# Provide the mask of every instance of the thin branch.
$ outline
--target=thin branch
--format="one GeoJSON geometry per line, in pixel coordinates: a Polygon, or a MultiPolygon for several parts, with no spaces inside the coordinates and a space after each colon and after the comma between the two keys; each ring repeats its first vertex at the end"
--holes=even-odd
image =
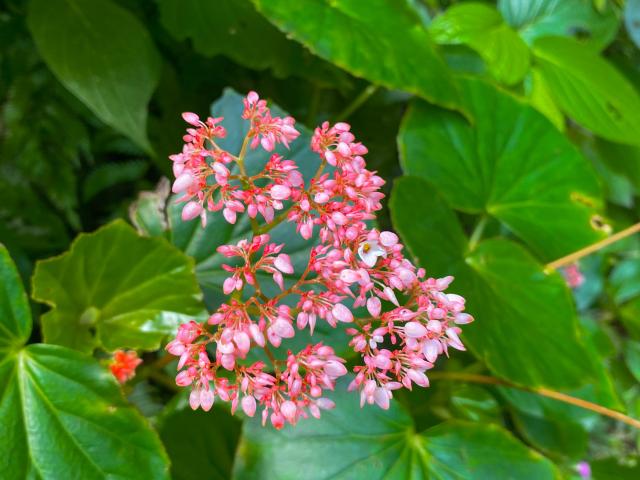
{"type": "Polygon", "coordinates": [[[345,109],[336,116],[336,121],[344,121],[359,108],[376,92],[379,87],[376,85],[368,85],[345,109]]]}
{"type": "Polygon", "coordinates": [[[586,256],[634,234],[640,232],[640,223],[638,223],[602,240],[561,258],[546,265],[547,268],[552,269],[556,269],[573,263],[586,256]]]}
{"type": "Polygon", "coordinates": [[[500,385],[533,393],[550,398],[585,409],[589,410],[625,423],[634,427],[640,430],[640,420],[635,419],[624,414],[597,404],[559,392],[541,387],[537,388],[518,385],[502,379],[484,375],[463,373],[459,372],[431,372],[428,377],[435,379],[448,380],[494,385],[500,385]]]}

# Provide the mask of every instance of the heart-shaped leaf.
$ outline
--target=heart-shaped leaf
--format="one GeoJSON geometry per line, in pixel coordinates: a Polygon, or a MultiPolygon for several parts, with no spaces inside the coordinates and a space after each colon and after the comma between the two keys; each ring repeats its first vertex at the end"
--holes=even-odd
{"type": "Polygon", "coordinates": [[[36,344],[21,348],[31,333],[31,317],[24,290],[6,250],[0,246],[0,394],[0,429],[2,436],[0,443],[0,479],[42,478],[73,478],[92,479],[115,478],[168,478],[168,461],[158,438],[144,419],[125,400],[113,376],[93,359],[76,351],[53,345],[36,344]]]}
{"type": "Polygon", "coordinates": [[[424,177],[433,183],[455,209],[495,217],[524,240],[544,259],[554,259],[601,239],[605,235],[593,227],[590,222],[602,203],[599,182],[591,166],[578,152],[574,146],[537,111],[482,81],[469,79],[461,83],[468,106],[476,121],[472,126],[459,115],[419,102],[413,104],[405,117],[399,136],[401,160],[405,174],[424,177]]]}
{"type": "Polygon", "coordinates": [[[110,0],[34,0],[29,3],[28,25],[39,51],[46,63],[66,88],[79,98],[105,123],[129,137],[139,145],[147,150],[151,149],[146,132],[147,104],[159,79],[160,71],[159,55],[145,28],[134,15],[110,0]]]}
{"type": "Polygon", "coordinates": [[[90,234],[80,234],[66,254],[37,263],[33,279],[33,299],[49,304],[53,309],[41,317],[45,341],[89,352],[99,345],[110,351],[124,347],[156,350],[164,337],[175,332],[178,325],[202,313],[201,295],[194,273],[193,261],[161,238],[140,238],[132,228],[122,221],[116,221],[90,234]]]}
{"type": "Polygon", "coordinates": [[[236,460],[234,478],[243,479],[269,478],[276,480],[299,479],[302,471],[312,473],[313,478],[332,479],[490,479],[495,478],[554,479],[554,468],[550,462],[527,448],[500,427],[457,421],[446,422],[422,432],[416,432],[411,418],[397,402],[393,402],[389,410],[385,411],[373,406],[358,407],[358,395],[338,390],[334,396],[337,408],[322,413],[322,419],[301,420],[295,427],[287,426],[281,431],[262,427],[258,418],[245,422],[236,460]]]}

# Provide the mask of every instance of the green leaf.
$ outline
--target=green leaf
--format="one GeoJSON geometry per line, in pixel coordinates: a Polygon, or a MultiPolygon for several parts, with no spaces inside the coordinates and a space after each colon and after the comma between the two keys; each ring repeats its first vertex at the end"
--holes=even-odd
{"type": "Polygon", "coordinates": [[[241,422],[237,417],[231,416],[227,409],[216,404],[211,412],[195,411],[189,408],[184,395],[178,404],[162,417],[160,424],[159,431],[172,465],[171,473],[174,480],[226,480],[231,478],[232,470],[236,448],[240,437],[241,422]]]}
{"type": "Polygon", "coordinates": [[[28,339],[31,332],[31,314],[27,297],[25,293],[17,270],[6,248],[0,243],[0,360],[15,349],[21,347],[28,339]]]}
{"type": "Polygon", "coordinates": [[[470,251],[464,233],[454,213],[428,183],[421,179],[406,177],[395,182],[391,202],[391,210],[394,227],[401,236],[409,250],[432,276],[454,275],[456,279],[451,290],[467,298],[467,309],[477,320],[463,329],[463,339],[494,373],[520,384],[556,388],[568,388],[580,386],[597,376],[598,369],[591,360],[590,354],[584,345],[570,294],[563,279],[556,272],[548,273],[520,246],[506,239],[486,239],[470,251]]]}
{"type": "Polygon", "coordinates": [[[505,24],[499,12],[494,8],[488,5],[476,3],[467,3],[452,6],[441,15],[435,18],[429,28],[432,37],[436,43],[445,44],[465,44],[479,53],[496,79],[501,82],[510,85],[519,83],[524,77],[529,68],[529,48],[512,28],[505,24]]]}
{"type": "Polygon", "coordinates": [[[52,307],[41,319],[45,341],[71,347],[89,353],[98,345],[110,350],[121,348],[157,349],[163,337],[175,332],[177,326],[202,312],[201,296],[193,271],[193,261],[162,239],[139,237],[133,229],[122,221],[116,221],[90,234],[80,234],[66,254],[37,263],[33,279],[33,298],[52,307]]]}
{"type": "Polygon", "coordinates": [[[627,340],[624,345],[624,355],[627,366],[634,377],[640,383],[640,342],[632,340],[627,340]]]}
{"type": "Polygon", "coordinates": [[[0,447],[0,477],[7,479],[38,478],[77,478],[88,479],[121,478],[168,478],[168,461],[159,440],[147,423],[124,399],[114,377],[94,360],[78,352],[54,345],[35,344],[29,346],[0,362],[0,427],[3,437],[0,447]]]}
{"type": "Polygon", "coordinates": [[[609,280],[612,290],[613,299],[617,305],[619,305],[640,296],[640,258],[628,258],[618,263],[611,272],[609,280]]]}
{"type": "Polygon", "coordinates": [[[404,90],[418,95],[431,102],[450,108],[463,110],[455,81],[433,44],[420,16],[408,3],[391,0],[370,0],[364,9],[360,0],[346,0],[338,2],[327,2],[323,0],[252,0],[258,10],[279,28],[310,49],[314,53],[346,70],[352,74],[388,88],[404,90]]]}
{"type": "Polygon", "coordinates": [[[638,457],[629,460],[633,460],[626,464],[622,462],[620,458],[613,457],[604,459],[597,460],[590,463],[592,471],[592,478],[595,480],[637,480],[640,476],[640,465],[638,457]]]}
{"type": "Polygon", "coordinates": [[[549,86],[540,72],[539,68],[533,67],[531,70],[530,75],[525,81],[525,89],[528,99],[532,106],[548,118],[560,131],[564,131],[565,125],[565,120],[564,116],[553,99],[549,86]]]}
{"type": "Polygon", "coordinates": [[[330,64],[316,57],[298,43],[290,40],[256,11],[250,0],[218,0],[214,2],[206,0],[160,0],[159,5],[162,24],[177,40],[192,39],[196,50],[206,56],[211,57],[222,54],[247,67],[260,70],[270,68],[276,76],[281,77],[297,74],[325,84],[344,84],[347,80],[345,75],[330,64]]]}
{"type": "Polygon", "coordinates": [[[85,179],[83,185],[83,197],[84,201],[88,201],[105,190],[122,183],[133,182],[141,178],[146,172],[149,166],[144,160],[131,160],[126,162],[113,162],[102,164],[91,170],[85,179]]]}
{"type": "Polygon", "coordinates": [[[549,87],[555,102],[564,112],[582,126],[607,139],[627,144],[640,145],[640,97],[632,84],[605,59],[587,47],[572,39],[559,37],[547,37],[536,40],[533,49],[536,62],[549,87]]]}
{"type": "Polygon", "coordinates": [[[410,417],[397,402],[393,402],[389,410],[385,411],[373,406],[359,407],[357,394],[339,391],[334,395],[336,409],[322,412],[322,419],[301,420],[295,427],[287,426],[281,431],[261,426],[258,417],[244,423],[242,439],[237,452],[234,478],[241,479],[268,478],[276,480],[299,479],[302,471],[312,472],[313,478],[340,479],[491,479],[495,478],[542,479],[554,479],[554,466],[538,454],[526,448],[500,427],[457,421],[447,422],[420,433],[416,432],[410,417]]]}
{"type": "Polygon", "coordinates": [[[102,121],[130,138],[147,150],[151,150],[146,131],[147,104],[159,78],[159,56],[145,28],[131,13],[109,0],[32,0],[29,5],[28,24],[38,49],[47,64],[63,85],[87,105],[102,121]]]}
{"type": "Polygon", "coordinates": [[[579,39],[590,47],[601,50],[613,40],[617,32],[619,20],[618,15],[610,4],[601,13],[594,8],[592,0],[498,0],[498,7],[507,22],[513,27],[519,30],[520,35],[527,43],[532,44],[537,38],[553,35],[575,37],[579,39]]]}
{"type": "Polygon", "coordinates": [[[530,245],[537,254],[548,260],[557,258],[603,238],[604,234],[593,227],[590,220],[602,205],[600,185],[591,165],[581,156],[572,144],[537,111],[481,81],[468,79],[461,83],[469,109],[476,120],[472,126],[457,114],[416,102],[409,109],[401,127],[398,141],[404,173],[429,179],[446,198],[453,208],[469,213],[490,215],[496,218],[530,245]]]}

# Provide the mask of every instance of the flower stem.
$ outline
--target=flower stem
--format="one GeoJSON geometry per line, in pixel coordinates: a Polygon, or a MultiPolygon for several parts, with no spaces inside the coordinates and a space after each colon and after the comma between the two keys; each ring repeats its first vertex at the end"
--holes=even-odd
{"type": "Polygon", "coordinates": [[[347,107],[336,116],[337,121],[344,121],[366,102],[377,90],[380,87],[371,84],[366,87],[347,107]]]}
{"type": "Polygon", "coordinates": [[[536,394],[550,398],[604,415],[632,426],[640,430],[640,420],[628,416],[622,413],[597,404],[556,391],[541,387],[529,387],[518,385],[508,381],[494,377],[483,375],[458,372],[433,372],[429,374],[430,378],[445,380],[460,381],[475,383],[504,386],[536,394]]]}
{"type": "Polygon", "coordinates": [[[634,234],[640,232],[640,222],[639,222],[609,237],[556,260],[546,265],[547,269],[556,269],[573,263],[586,256],[634,234]]]}

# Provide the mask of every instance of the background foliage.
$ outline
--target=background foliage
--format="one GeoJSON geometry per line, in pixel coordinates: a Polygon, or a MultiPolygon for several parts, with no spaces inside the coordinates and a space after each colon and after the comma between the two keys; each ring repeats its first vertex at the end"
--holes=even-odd
{"type": "MultiPolygon", "coordinates": [[[[595,479],[638,478],[639,432],[628,425],[537,394],[532,390],[551,389],[640,418],[640,249],[633,235],[579,261],[585,281],[572,291],[549,263],[638,222],[640,215],[640,0],[503,0],[482,2],[419,0],[0,0],[0,243],[0,478],[60,478],[64,471],[80,478],[300,478],[301,467],[312,478],[572,478],[577,462],[589,461],[595,479]],[[358,407],[356,398],[340,392],[337,409],[317,420],[278,432],[230,415],[222,404],[207,414],[191,411],[173,385],[172,372],[160,348],[181,321],[204,316],[221,301],[222,262],[214,248],[246,233],[246,224],[231,226],[213,216],[206,229],[180,220],[163,177],[171,172],[167,155],[180,150],[181,111],[237,116],[239,95],[255,89],[311,129],[322,120],[347,120],[370,151],[368,163],[386,179],[385,192],[391,196],[379,224],[398,231],[413,258],[433,276],[455,274],[455,291],[464,295],[477,321],[463,331],[470,350],[435,368],[430,389],[402,395],[389,411],[358,407]],[[134,380],[120,388],[104,366],[111,351],[136,348],[145,359],[134,380]],[[519,388],[470,381],[482,374],[519,388]]],[[[303,135],[289,155],[304,164],[312,160],[303,135]]],[[[243,126],[227,124],[229,149],[240,141],[243,126]]],[[[340,346],[341,332],[319,330],[318,337],[340,346]]],[[[302,259],[308,247],[302,242],[293,248],[302,259]]],[[[289,238],[285,224],[272,235],[289,238]]]]}

